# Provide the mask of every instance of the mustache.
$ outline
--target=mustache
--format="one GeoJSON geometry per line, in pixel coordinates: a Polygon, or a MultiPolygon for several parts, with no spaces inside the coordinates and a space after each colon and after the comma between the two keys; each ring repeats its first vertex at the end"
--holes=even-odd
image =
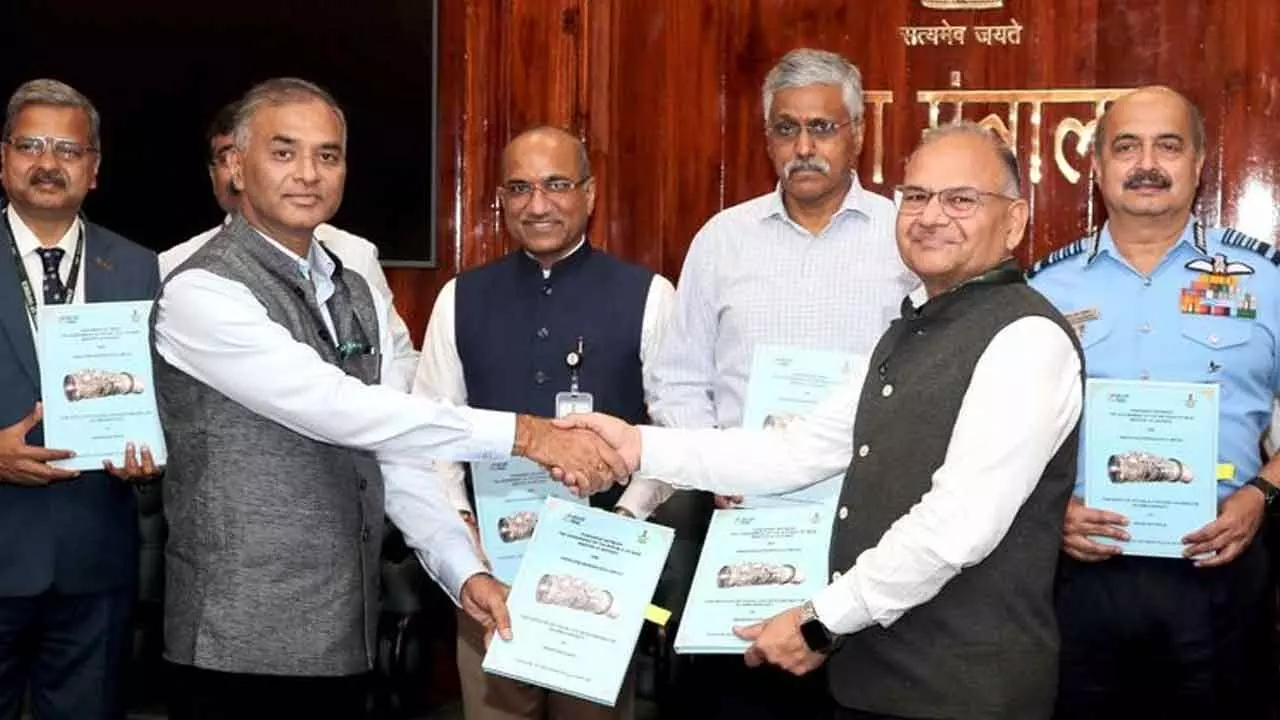
{"type": "Polygon", "coordinates": [[[1173,180],[1156,168],[1138,169],[1131,173],[1125,180],[1123,187],[1130,190],[1147,187],[1166,189],[1171,186],[1173,180]]]}
{"type": "Polygon", "coordinates": [[[784,166],[783,171],[785,176],[788,177],[797,172],[804,171],[813,171],[827,174],[830,170],[830,164],[824,159],[817,157],[796,157],[787,162],[784,166]]]}
{"type": "Polygon", "coordinates": [[[53,169],[38,168],[32,172],[29,181],[31,185],[53,185],[61,189],[65,189],[67,185],[68,181],[60,171],[53,169]]]}

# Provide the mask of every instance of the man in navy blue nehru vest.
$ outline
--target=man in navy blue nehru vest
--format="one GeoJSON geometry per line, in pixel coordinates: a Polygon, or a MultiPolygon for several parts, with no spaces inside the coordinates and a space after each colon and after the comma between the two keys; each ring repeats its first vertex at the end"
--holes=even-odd
{"type": "MultiPolygon", "coordinates": [[[[590,394],[593,408],[638,423],[647,419],[643,374],[645,363],[655,352],[674,290],[670,282],[649,270],[619,260],[591,246],[584,235],[596,194],[587,149],[577,137],[557,128],[537,127],[519,134],[506,147],[498,196],[508,234],[519,245],[504,258],[461,274],[441,290],[428,325],[414,391],[479,408],[556,416],[558,393],[590,394]]],[[[482,629],[465,615],[459,614],[458,662],[467,717],[482,720],[612,718],[631,717],[633,691],[628,681],[613,709],[483,673],[481,666],[484,650],[482,629]]],[[[475,520],[462,465],[441,463],[437,465],[456,508],[475,529],[475,520]]],[[[613,508],[622,488],[617,487],[590,499],[598,507],[613,508]]]]}
{"type": "Polygon", "coordinates": [[[71,455],[65,450],[44,448],[37,342],[39,308],[47,304],[151,300],[160,284],[155,254],[79,217],[80,204],[95,185],[100,156],[98,112],[83,95],[59,81],[35,80],[21,85],[8,102],[3,130],[0,177],[8,203],[0,213],[0,423],[0,720],[18,718],[28,689],[37,720],[94,720],[123,717],[121,675],[137,581],[138,525],[134,492],[126,482],[158,473],[148,448],[122,448],[125,465],[78,473],[48,464],[71,455]]]}

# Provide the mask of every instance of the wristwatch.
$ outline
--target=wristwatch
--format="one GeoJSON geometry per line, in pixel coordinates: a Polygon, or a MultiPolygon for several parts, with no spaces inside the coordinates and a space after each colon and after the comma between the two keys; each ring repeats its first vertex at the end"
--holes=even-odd
{"type": "Polygon", "coordinates": [[[801,634],[808,648],[815,653],[828,654],[835,649],[837,638],[820,620],[811,601],[807,601],[801,606],[799,619],[801,634]]]}
{"type": "Polygon", "coordinates": [[[1255,487],[1263,494],[1265,507],[1270,507],[1280,494],[1280,489],[1264,478],[1260,476],[1254,476],[1245,484],[1255,487]]]}

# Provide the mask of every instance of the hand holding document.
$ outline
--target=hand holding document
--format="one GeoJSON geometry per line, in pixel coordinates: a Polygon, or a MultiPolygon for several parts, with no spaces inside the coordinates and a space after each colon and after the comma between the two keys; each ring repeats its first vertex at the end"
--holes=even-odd
{"type": "Polygon", "coordinates": [[[510,615],[506,603],[510,587],[487,574],[479,573],[469,578],[462,586],[460,600],[463,609],[484,628],[486,647],[496,635],[509,642],[512,638],[510,615]]]}
{"type": "Polygon", "coordinates": [[[1082,460],[1085,491],[1084,506],[1126,518],[1125,539],[1117,539],[1113,533],[1095,535],[1092,540],[1098,544],[1116,546],[1126,555],[1177,558],[1184,557],[1184,537],[1217,518],[1217,480],[1219,421],[1219,390],[1218,385],[1101,379],[1088,379],[1086,385],[1082,460]]]}
{"type": "Polygon", "coordinates": [[[68,459],[74,454],[68,451],[28,445],[25,437],[43,420],[43,408],[38,402],[33,410],[24,418],[13,424],[0,430],[0,481],[21,485],[38,486],[76,477],[79,472],[52,466],[50,462],[68,459]]]}
{"type": "Polygon", "coordinates": [[[128,448],[131,444],[149,450],[152,471],[165,462],[166,451],[154,394],[149,324],[152,301],[49,305],[41,309],[39,328],[39,351],[46,445],[73,451],[75,456],[53,462],[58,467],[76,470],[113,469],[132,478],[141,472],[143,465],[134,457],[131,465],[128,448]]]}
{"type": "Polygon", "coordinates": [[[614,706],[631,659],[644,617],[674,537],[672,529],[548,497],[540,513],[534,535],[512,585],[508,601],[511,618],[511,641],[492,641],[482,664],[486,671],[605,705],[614,706]]]}

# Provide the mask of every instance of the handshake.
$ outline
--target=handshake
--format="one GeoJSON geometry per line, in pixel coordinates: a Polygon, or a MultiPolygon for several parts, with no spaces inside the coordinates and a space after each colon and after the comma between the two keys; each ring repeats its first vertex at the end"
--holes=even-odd
{"type": "Polygon", "coordinates": [[[512,454],[530,459],[547,469],[555,479],[568,487],[574,494],[583,497],[609,489],[615,482],[626,483],[629,476],[639,468],[641,456],[641,433],[637,428],[608,414],[577,414],[553,420],[525,415],[517,416],[515,443],[512,454]]]}

